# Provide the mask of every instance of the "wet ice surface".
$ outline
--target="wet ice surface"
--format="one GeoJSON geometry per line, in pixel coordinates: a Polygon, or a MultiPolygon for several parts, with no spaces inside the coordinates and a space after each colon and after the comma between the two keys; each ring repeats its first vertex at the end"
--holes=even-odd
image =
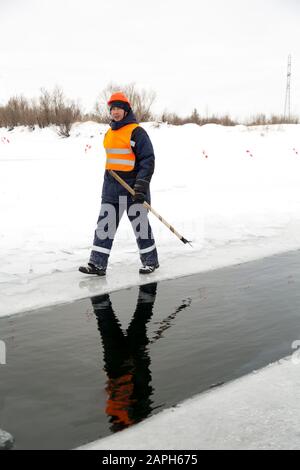
{"type": "Polygon", "coordinates": [[[300,338],[299,250],[297,251],[211,272],[124,290],[34,312],[0,319],[1,337],[7,345],[7,364],[0,367],[0,425],[15,437],[17,448],[72,448],[129,426],[159,411],[220,383],[233,379],[276,360],[292,352],[292,342],[300,338]]]}

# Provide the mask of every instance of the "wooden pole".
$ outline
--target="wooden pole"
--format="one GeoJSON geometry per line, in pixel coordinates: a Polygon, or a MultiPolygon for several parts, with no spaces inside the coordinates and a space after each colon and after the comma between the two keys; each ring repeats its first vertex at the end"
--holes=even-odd
{"type": "MultiPolygon", "coordinates": [[[[172,226],[159,214],[145,201],[143,204],[143,206],[153,213],[169,230],[173,233],[185,244],[189,243],[191,247],[192,246],[190,242],[176,231],[176,229],[172,226]]],[[[112,170],[108,170],[111,175],[132,195],[136,195],[134,189],[129,186],[117,173],[112,170]]]]}

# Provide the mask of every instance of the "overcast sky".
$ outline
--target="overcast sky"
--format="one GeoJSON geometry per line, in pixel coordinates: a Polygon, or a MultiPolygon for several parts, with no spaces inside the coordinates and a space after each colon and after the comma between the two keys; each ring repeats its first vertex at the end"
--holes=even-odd
{"type": "Polygon", "coordinates": [[[85,0],[0,0],[0,103],[4,104],[9,96],[22,93],[29,97],[37,96],[41,87],[52,88],[56,85],[61,86],[69,97],[80,101],[86,109],[92,109],[101,91],[109,82],[126,83],[135,82],[138,87],[157,92],[155,111],[169,110],[184,115],[189,113],[196,107],[201,114],[212,113],[229,113],[233,117],[246,117],[259,112],[281,114],[284,108],[288,53],[292,55],[291,98],[291,111],[300,115],[300,0],[85,0]]]}

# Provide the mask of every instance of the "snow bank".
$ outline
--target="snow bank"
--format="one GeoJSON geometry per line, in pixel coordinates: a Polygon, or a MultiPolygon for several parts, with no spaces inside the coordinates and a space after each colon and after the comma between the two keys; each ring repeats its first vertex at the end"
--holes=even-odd
{"type": "Polygon", "coordinates": [[[82,450],[94,450],[155,449],[198,450],[205,449],[226,450],[257,449],[276,450],[299,449],[299,397],[300,389],[299,360],[289,357],[249,375],[185,401],[173,408],[164,411],[126,430],[81,447],[82,450]]]}
{"type": "MultiPolygon", "coordinates": [[[[300,125],[290,125],[258,127],[206,125],[201,127],[191,124],[178,127],[148,123],[144,125],[152,140],[156,155],[156,170],[152,182],[152,206],[181,233],[193,242],[193,248],[183,244],[150,214],[159,253],[161,267],[150,279],[160,280],[242,262],[276,253],[299,248],[300,232],[300,125]]],[[[99,209],[105,156],[101,143],[107,126],[90,122],[74,125],[70,139],[59,138],[54,128],[31,131],[21,127],[12,131],[0,128],[0,295],[1,299],[0,316],[59,302],[64,302],[149,281],[137,274],[139,258],[132,230],[127,218],[123,218],[113,248],[106,280],[85,277],[77,271],[78,265],[87,262],[99,209]]]]}
{"type": "Polygon", "coordinates": [[[12,448],[14,444],[14,440],[12,436],[8,433],[7,432],[0,429],[0,450],[8,450],[12,448]]]}

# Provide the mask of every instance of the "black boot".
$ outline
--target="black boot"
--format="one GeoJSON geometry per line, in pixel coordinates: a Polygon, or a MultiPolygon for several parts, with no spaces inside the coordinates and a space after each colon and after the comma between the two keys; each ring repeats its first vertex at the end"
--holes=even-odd
{"type": "Polygon", "coordinates": [[[86,266],[81,266],[79,267],[79,271],[85,274],[93,275],[104,276],[106,275],[106,268],[100,266],[99,268],[91,263],[87,263],[89,264],[86,266]]]}
{"type": "Polygon", "coordinates": [[[155,269],[159,268],[159,263],[155,264],[157,265],[144,265],[139,269],[139,273],[142,274],[150,274],[155,271],[155,269]]]}

